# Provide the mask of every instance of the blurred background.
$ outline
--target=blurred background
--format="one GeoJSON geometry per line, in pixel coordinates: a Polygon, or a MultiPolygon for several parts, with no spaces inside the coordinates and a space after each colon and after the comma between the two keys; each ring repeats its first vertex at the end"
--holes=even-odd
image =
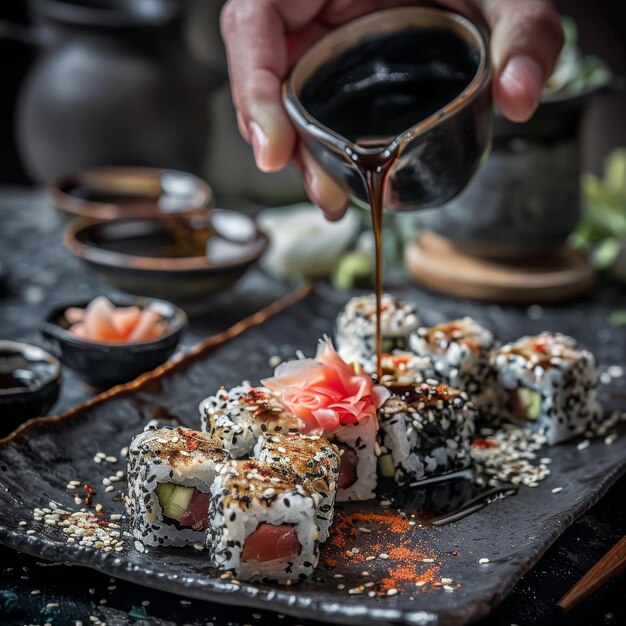
{"type": "MultiPolygon", "coordinates": [[[[33,172],[29,170],[18,147],[15,119],[19,108],[19,96],[25,80],[38,57],[45,53],[45,44],[28,28],[38,21],[38,13],[47,1],[0,2],[0,69],[4,96],[0,104],[0,136],[3,148],[0,158],[0,183],[33,183],[33,172]]],[[[295,176],[256,175],[251,156],[238,135],[227,83],[216,78],[214,88],[207,94],[206,107],[209,123],[201,172],[210,180],[218,193],[257,197],[280,195],[276,187],[284,187],[285,200],[297,197],[295,176]]],[[[623,14],[623,4],[618,0],[595,3],[560,0],[556,2],[561,14],[569,15],[577,22],[579,47],[586,53],[596,55],[605,61],[617,76],[626,76],[626,56],[625,52],[626,24],[623,14]]],[[[195,59],[206,65],[208,74],[226,71],[225,56],[219,32],[218,16],[224,0],[181,0],[174,3],[181,12],[183,34],[195,59]]],[[[599,173],[604,156],[614,147],[626,144],[626,94],[592,102],[587,113],[583,130],[584,151],[583,166],[599,173]]],[[[84,4],[77,0],[67,4],[84,4]]]]}
{"type": "MultiPolygon", "coordinates": [[[[0,185],[38,185],[86,167],[104,165],[172,168],[195,174],[210,183],[218,206],[259,209],[306,201],[297,172],[291,168],[276,174],[262,174],[256,169],[249,146],[240,138],[231,100],[218,20],[223,0],[32,0],[0,4],[0,62],[4,97],[0,103],[0,185]]],[[[405,265],[414,279],[459,295],[508,299],[506,294],[489,289],[470,295],[457,285],[442,285],[437,268],[454,251],[456,264],[480,259],[480,271],[487,277],[523,264],[531,275],[537,259],[528,260],[529,255],[543,254],[542,267],[568,272],[579,262],[569,256],[569,248],[583,248],[597,267],[626,266],[626,156],[626,95],[624,91],[626,22],[620,1],[591,3],[560,0],[556,3],[564,17],[568,43],[536,118],[529,125],[513,125],[497,120],[492,157],[468,190],[442,211],[388,220],[387,262],[405,265]],[[420,232],[434,233],[436,242],[426,239],[407,251],[420,232]],[[425,274],[428,263],[435,265],[434,273],[425,274]]],[[[345,271],[334,283],[348,287],[369,282],[372,267],[363,257],[371,253],[371,238],[365,235],[356,248],[365,254],[348,259],[345,271]]],[[[337,245],[344,253],[359,228],[344,226],[337,245]]],[[[579,269],[579,283],[563,295],[578,293],[590,284],[590,269],[579,269]]],[[[262,225],[272,235],[277,226],[271,215],[262,225]]],[[[368,217],[358,212],[363,231],[368,231],[368,217]]],[[[326,276],[328,268],[315,269],[312,274],[326,276]]],[[[536,298],[531,284],[525,300],[536,298]]]]}

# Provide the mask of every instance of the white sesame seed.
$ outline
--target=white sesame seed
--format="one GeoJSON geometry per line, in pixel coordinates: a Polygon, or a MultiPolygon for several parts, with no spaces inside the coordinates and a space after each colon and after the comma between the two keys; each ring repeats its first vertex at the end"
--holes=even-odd
{"type": "Polygon", "coordinates": [[[123,478],[124,474],[125,473],[121,470],[118,470],[115,475],[118,478],[123,478]]]}
{"type": "Polygon", "coordinates": [[[180,604],[185,605],[189,605],[192,603],[188,600],[185,600],[181,599],[180,602],[180,604]]]}
{"type": "Polygon", "coordinates": [[[145,607],[150,605],[150,601],[145,600],[141,602],[141,605],[145,607]]]}
{"type": "Polygon", "coordinates": [[[106,486],[110,485],[110,479],[105,477],[105,478],[102,479],[102,484],[106,486]]]}
{"type": "Polygon", "coordinates": [[[345,585],[340,583],[340,584],[337,585],[337,589],[340,590],[341,590],[345,589],[345,585]]]}
{"type": "Polygon", "coordinates": [[[417,581],[416,584],[417,587],[421,587],[425,585],[426,583],[426,581],[417,581]]]}
{"type": "Polygon", "coordinates": [[[333,578],[337,579],[341,579],[344,578],[344,575],[338,573],[333,575],[333,578]]]}
{"type": "Polygon", "coordinates": [[[378,557],[385,560],[389,558],[389,555],[386,553],[380,553],[378,557]]]}
{"type": "Polygon", "coordinates": [[[114,487],[111,485],[110,485],[105,488],[105,492],[109,493],[110,492],[114,491],[114,487]]]}
{"type": "Polygon", "coordinates": [[[478,562],[482,565],[490,563],[490,561],[488,558],[482,557],[484,558],[480,558],[478,562]]]}
{"type": "Polygon", "coordinates": [[[121,520],[121,514],[112,514],[110,517],[111,521],[117,521],[121,520]]]}
{"type": "Polygon", "coordinates": [[[123,447],[120,451],[120,456],[122,457],[126,457],[128,453],[128,447],[123,447]]]}
{"type": "Polygon", "coordinates": [[[432,558],[424,558],[423,557],[422,562],[427,563],[433,563],[436,561],[432,558]]]}
{"type": "Polygon", "coordinates": [[[17,524],[20,526],[26,526],[28,522],[24,520],[22,520],[17,524]]]}
{"type": "Polygon", "coordinates": [[[618,435],[614,433],[609,435],[604,439],[605,444],[607,445],[611,445],[618,437],[618,435]]]}
{"type": "Polygon", "coordinates": [[[33,596],[42,594],[40,593],[42,592],[38,589],[35,589],[30,592],[33,596]]]}
{"type": "Polygon", "coordinates": [[[394,588],[392,588],[387,591],[387,596],[394,596],[398,594],[398,589],[394,588]]]}
{"type": "Polygon", "coordinates": [[[117,463],[118,459],[114,456],[106,456],[105,459],[106,462],[112,464],[117,463]]]}
{"type": "Polygon", "coordinates": [[[455,588],[449,585],[443,585],[443,588],[445,592],[454,592],[455,588]]]}
{"type": "Polygon", "coordinates": [[[26,533],[27,535],[31,535],[35,534],[35,531],[31,529],[32,530],[27,530],[26,533]]]}
{"type": "Polygon", "coordinates": [[[587,439],[586,439],[577,444],[577,449],[579,450],[583,450],[589,447],[590,443],[591,442],[587,439]]]}
{"type": "Polygon", "coordinates": [[[450,578],[441,578],[441,581],[442,585],[449,585],[454,581],[450,578]]]}
{"type": "Polygon", "coordinates": [[[556,494],[563,490],[563,487],[556,487],[552,489],[551,492],[556,494]]]}

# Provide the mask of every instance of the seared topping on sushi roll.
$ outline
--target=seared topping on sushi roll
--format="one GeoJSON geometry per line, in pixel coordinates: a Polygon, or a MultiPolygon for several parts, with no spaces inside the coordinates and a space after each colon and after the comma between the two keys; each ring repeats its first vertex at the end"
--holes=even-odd
{"type": "Polygon", "coordinates": [[[527,361],[527,367],[532,368],[539,366],[545,369],[555,366],[564,369],[591,354],[579,347],[575,339],[569,336],[559,333],[544,332],[537,336],[530,336],[524,337],[513,343],[505,345],[500,352],[505,356],[516,355],[527,361]]]}
{"type": "Polygon", "coordinates": [[[235,500],[242,507],[247,507],[253,498],[269,506],[280,493],[291,490],[303,489],[294,482],[287,479],[279,472],[275,470],[268,464],[252,460],[244,460],[242,461],[230,461],[221,468],[219,474],[222,475],[227,474],[228,478],[224,484],[224,489],[222,501],[225,507],[235,500]]]}
{"type": "Polygon", "coordinates": [[[430,370],[430,362],[427,358],[416,356],[415,354],[407,352],[396,352],[391,354],[383,354],[381,358],[382,372],[381,384],[388,386],[388,383],[409,384],[411,385],[422,381],[427,377],[430,370]]]}
{"type": "Polygon", "coordinates": [[[495,364],[500,384],[507,394],[503,409],[505,416],[533,431],[543,431],[551,445],[564,441],[589,429],[601,418],[602,412],[596,398],[597,376],[594,357],[591,353],[579,347],[574,338],[558,333],[544,332],[539,335],[524,337],[513,343],[503,346],[496,357],[495,364]]]}
{"type": "Polygon", "coordinates": [[[254,388],[247,384],[227,390],[222,386],[216,394],[205,399],[200,405],[202,429],[218,439],[234,459],[250,453],[262,433],[282,433],[297,430],[297,419],[280,401],[277,394],[265,388],[254,388]]]}
{"type": "MultiPolygon", "coordinates": [[[[351,298],[337,318],[335,338],[338,352],[346,362],[358,361],[370,373],[375,372],[375,352],[376,300],[374,295],[351,298]]],[[[419,326],[419,320],[415,307],[388,294],[384,294],[382,299],[381,316],[381,324],[383,343],[383,351],[389,353],[397,349],[401,350],[406,348],[409,335],[419,326]]]]}
{"type": "Polygon", "coordinates": [[[423,365],[424,373],[453,387],[465,391],[478,411],[478,416],[484,425],[491,426],[498,423],[503,398],[497,385],[493,361],[494,355],[498,345],[490,331],[471,318],[466,317],[427,328],[421,328],[411,335],[409,343],[412,350],[419,356],[430,361],[430,366],[423,365]]]}
{"type": "Polygon", "coordinates": [[[146,459],[157,459],[163,463],[170,464],[175,464],[179,467],[191,467],[203,464],[207,454],[213,457],[221,457],[225,460],[229,457],[219,442],[209,434],[183,427],[163,428],[152,431],[152,437],[146,437],[142,440],[143,452],[146,459]]]}
{"type": "Polygon", "coordinates": [[[421,328],[416,331],[416,335],[424,339],[431,347],[434,352],[442,353],[447,350],[450,344],[454,342],[467,346],[472,351],[477,353],[484,348],[492,349],[494,341],[492,333],[488,330],[469,317],[449,321],[430,328],[421,328]]]}
{"type": "Polygon", "coordinates": [[[291,477],[297,476],[301,480],[307,480],[309,489],[316,490],[317,485],[327,490],[331,489],[336,481],[339,473],[339,451],[328,439],[315,435],[306,436],[298,433],[276,434],[266,435],[260,440],[255,449],[255,456],[273,467],[282,471],[284,475],[291,477]]]}
{"type": "MultiPolygon", "coordinates": [[[[452,406],[456,408],[464,406],[469,400],[466,393],[448,386],[437,381],[429,379],[430,380],[410,386],[406,385],[402,385],[398,391],[394,392],[394,396],[388,399],[381,409],[384,412],[393,411],[395,407],[404,404],[408,407],[413,407],[418,410],[436,409],[440,410],[448,406],[452,406]]],[[[393,391],[393,385],[389,388],[393,391]]]]}

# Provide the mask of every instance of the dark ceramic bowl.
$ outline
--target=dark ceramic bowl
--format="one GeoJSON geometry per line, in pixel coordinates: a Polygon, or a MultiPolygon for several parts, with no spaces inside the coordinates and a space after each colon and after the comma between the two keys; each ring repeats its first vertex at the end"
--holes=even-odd
{"type": "Polygon", "coordinates": [[[488,42],[479,28],[458,14],[428,7],[398,7],[367,14],[331,31],[309,48],[296,62],[283,86],[283,103],[302,140],[321,167],[354,195],[355,200],[362,204],[369,198],[357,163],[398,153],[387,174],[384,207],[394,211],[416,210],[440,205],[454,197],[465,188],[489,152],[491,139],[492,117],[488,42]],[[365,147],[338,132],[314,116],[313,109],[323,110],[340,85],[345,85],[349,71],[363,83],[386,85],[391,80],[385,72],[376,70],[363,76],[363,63],[356,65],[354,58],[381,59],[373,68],[391,66],[397,53],[397,40],[412,31],[420,31],[420,37],[431,43],[413,48],[420,62],[436,67],[441,64],[442,50],[450,49],[449,60],[455,61],[454,72],[470,72],[467,85],[446,105],[395,135],[380,130],[383,146],[365,147]],[[391,37],[385,48],[371,48],[376,37],[391,37]],[[306,89],[309,83],[317,85],[312,94],[306,89]]]}
{"type": "Polygon", "coordinates": [[[40,348],[27,344],[2,340],[0,344],[0,435],[5,435],[17,428],[20,424],[32,418],[45,415],[58,399],[61,382],[61,366],[58,360],[40,348]]]}
{"type": "Polygon", "coordinates": [[[69,331],[70,324],[65,316],[65,311],[70,307],[86,307],[88,302],[74,303],[54,309],[42,324],[41,331],[52,351],[64,365],[73,370],[80,379],[92,386],[101,389],[127,382],[148,371],[152,370],[166,361],[175,351],[187,322],[187,317],[184,311],[170,302],[160,300],[139,298],[135,299],[114,298],[110,300],[117,306],[137,305],[142,309],[149,308],[158,311],[164,319],[167,329],[158,339],[127,343],[108,343],[92,341],[79,338],[69,331]]]}
{"type": "Polygon", "coordinates": [[[260,231],[252,218],[234,211],[215,209],[205,214],[186,218],[176,216],[114,220],[105,222],[78,220],[69,224],[65,232],[65,245],[100,279],[127,293],[171,300],[189,311],[200,309],[210,295],[233,285],[262,255],[268,244],[266,235],[260,231]]]}
{"type": "Polygon", "coordinates": [[[187,215],[199,212],[205,212],[212,203],[213,195],[211,188],[205,181],[194,175],[176,170],[153,168],[127,167],[101,167],[78,171],[59,178],[48,186],[48,197],[51,204],[67,217],[84,217],[106,220],[122,218],[167,215],[187,215]]]}

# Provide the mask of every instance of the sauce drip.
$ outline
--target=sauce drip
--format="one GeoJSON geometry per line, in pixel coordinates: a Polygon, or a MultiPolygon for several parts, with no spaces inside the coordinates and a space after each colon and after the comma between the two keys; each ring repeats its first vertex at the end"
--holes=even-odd
{"type": "Polygon", "coordinates": [[[377,377],[380,382],[382,376],[382,326],[381,322],[383,285],[383,267],[382,224],[385,183],[388,174],[397,157],[398,151],[398,145],[394,143],[387,145],[378,140],[365,139],[358,142],[359,147],[374,149],[374,152],[361,152],[355,161],[363,179],[370,200],[375,247],[375,279],[376,313],[375,346],[377,365],[377,377]]]}

